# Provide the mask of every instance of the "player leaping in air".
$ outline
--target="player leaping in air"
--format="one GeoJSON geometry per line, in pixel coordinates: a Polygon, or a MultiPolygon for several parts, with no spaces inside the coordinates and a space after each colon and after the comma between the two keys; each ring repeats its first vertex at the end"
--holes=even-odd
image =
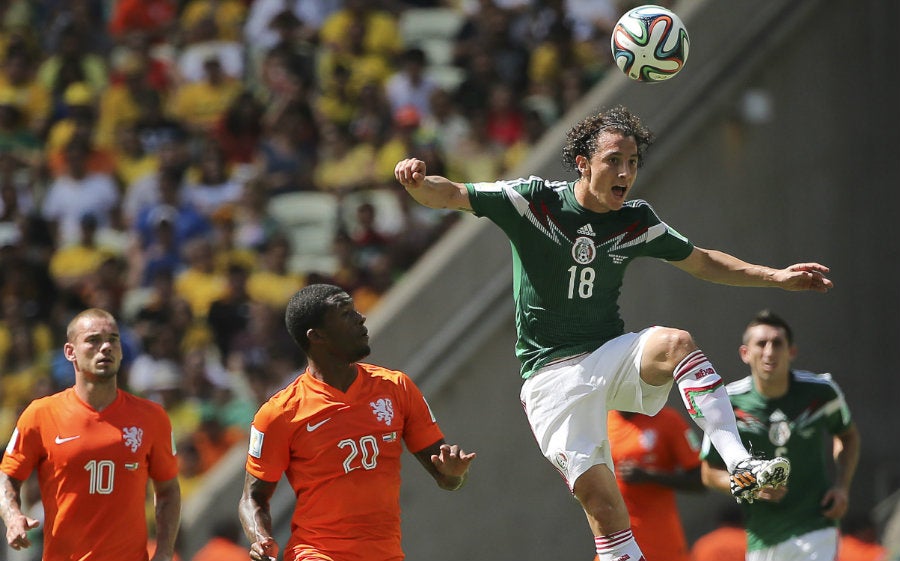
{"type": "Polygon", "coordinates": [[[550,181],[536,177],[484,183],[461,183],[427,174],[425,162],[413,158],[400,161],[395,168],[395,176],[417,202],[429,207],[457,209],[488,217],[508,235],[513,251],[513,282],[518,338],[516,350],[524,380],[520,397],[542,453],[562,474],[587,515],[600,561],[627,558],[638,561],[644,558],[631,533],[629,516],[614,478],[607,442],[606,423],[608,408],[655,415],[665,403],[674,382],[693,420],[708,436],[730,471],[732,492],[738,500],[754,500],[761,487],[784,485],[791,466],[784,458],[760,459],[752,457],[740,440],[732,410],[720,376],[686,330],[653,326],[636,333],[625,333],[617,302],[626,266],[637,257],[659,257],[702,280],[729,285],[826,292],[833,284],[824,276],[830,269],[817,263],[802,263],[779,269],[748,263],[723,252],[697,247],[660,219],[645,200],[625,201],[653,136],[636,116],[621,106],[588,117],[569,129],[562,159],[578,176],[575,181],[550,181]]]}

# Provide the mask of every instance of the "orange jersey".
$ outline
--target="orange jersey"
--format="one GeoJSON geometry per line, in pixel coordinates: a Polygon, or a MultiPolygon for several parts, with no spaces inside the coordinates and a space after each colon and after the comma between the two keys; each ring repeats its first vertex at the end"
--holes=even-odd
{"type": "Polygon", "coordinates": [[[888,550],[883,546],[878,543],[863,540],[852,535],[841,535],[838,550],[837,561],[887,561],[888,557],[888,550]]]}
{"type": "MultiPolygon", "coordinates": [[[[683,417],[675,409],[666,406],[654,417],[636,414],[627,420],[619,411],[610,411],[608,417],[608,432],[613,463],[632,462],[643,469],[669,472],[696,469],[700,464],[697,441],[683,417]]],[[[652,483],[627,484],[617,478],[617,483],[625,501],[631,520],[634,537],[645,556],[649,560],[688,561],[688,549],[677,508],[675,492],[672,488],[652,483]]]]}
{"type": "Polygon", "coordinates": [[[332,557],[341,561],[394,561],[403,559],[400,531],[400,459],[404,443],[413,454],[439,441],[443,436],[420,391],[405,374],[360,362],[357,377],[345,393],[305,373],[262,405],[253,421],[246,469],[249,474],[261,480],[277,482],[284,473],[298,498],[291,524],[291,535],[285,549],[285,559],[312,559],[332,557]]]}
{"type": "Polygon", "coordinates": [[[746,553],[746,536],[745,531],[742,527],[722,526],[698,538],[691,549],[691,561],[744,561],[746,553]]]}
{"type": "Polygon", "coordinates": [[[54,395],[33,401],[21,415],[0,466],[3,472],[13,478],[24,481],[36,468],[45,515],[43,560],[48,561],[96,561],[147,560],[147,524],[145,506],[149,479],[164,481],[177,477],[177,466],[170,422],[162,406],[119,390],[114,402],[99,413],[83,402],[71,388],[54,395]]]}

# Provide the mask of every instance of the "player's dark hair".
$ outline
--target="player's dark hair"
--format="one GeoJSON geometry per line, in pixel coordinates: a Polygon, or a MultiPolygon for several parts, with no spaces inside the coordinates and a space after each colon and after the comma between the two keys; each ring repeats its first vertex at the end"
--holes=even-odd
{"type": "Polygon", "coordinates": [[[645,151],[653,142],[655,138],[653,133],[645,127],[639,118],[623,106],[619,105],[599,112],[587,117],[568,130],[563,151],[563,162],[567,169],[577,171],[576,157],[580,155],[590,160],[597,149],[597,138],[602,131],[611,130],[620,132],[627,137],[633,137],[636,141],[638,153],[638,166],[643,165],[643,156],[645,151]]]}
{"type": "Polygon", "coordinates": [[[306,334],[309,329],[320,327],[329,308],[333,307],[335,303],[332,297],[345,292],[341,287],[328,284],[312,284],[301,289],[290,298],[285,311],[285,325],[290,335],[303,351],[308,351],[310,343],[306,334]]]}
{"type": "MultiPolygon", "coordinates": [[[[756,314],[746,327],[745,332],[751,328],[760,325],[766,325],[775,328],[781,328],[785,333],[788,345],[793,345],[793,335],[792,330],[789,325],[785,320],[768,309],[764,309],[756,314]]],[[[744,337],[744,343],[746,343],[746,334],[744,337]]]]}

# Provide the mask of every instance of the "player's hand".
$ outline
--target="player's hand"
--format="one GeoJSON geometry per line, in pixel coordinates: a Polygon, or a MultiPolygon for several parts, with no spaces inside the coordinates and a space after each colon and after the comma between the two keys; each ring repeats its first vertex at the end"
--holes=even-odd
{"type": "Polygon", "coordinates": [[[847,491],[838,487],[833,487],[827,491],[820,503],[822,509],[822,513],[825,517],[833,520],[837,520],[843,517],[846,513],[849,503],[849,497],[847,491]]]}
{"type": "Polygon", "coordinates": [[[461,477],[465,475],[472,460],[476,457],[476,453],[466,453],[457,445],[441,444],[438,454],[431,454],[431,461],[442,475],[450,477],[461,477]]]}
{"type": "Polygon", "coordinates": [[[255,561],[274,561],[277,557],[280,549],[274,539],[270,538],[262,538],[251,544],[250,549],[250,558],[255,561]]]}
{"type": "Polygon", "coordinates": [[[816,263],[802,263],[795,264],[776,272],[774,277],[781,288],[791,291],[815,291],[824,293],[833,287],[833,282],[824,276],[831,270],[827,267],[816,263]]]}
{"type": "Polygon", "coordinates": [[[38,527],[40,523],[38,520],[21,515],[13,519],[6,531],[6,536],[8,544],[12,549],[17,550],[26,549],[32,545],[28,537],[27,531],[38,527]]]}
{"type": "Polygon", "coordinates": [[[424,161],[413,158],[400,161],[395,167],[395,176],[398,181],[403,187],[408,189],[421,187],[424,182],[426,174],[426,165],[424,161]]]}

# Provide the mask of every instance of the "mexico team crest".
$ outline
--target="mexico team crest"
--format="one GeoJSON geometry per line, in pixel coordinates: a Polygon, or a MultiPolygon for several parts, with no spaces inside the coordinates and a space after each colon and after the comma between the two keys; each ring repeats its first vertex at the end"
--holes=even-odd
{"type": "Polygon", "coordinates": [[[777,410],[769,417],[769,429],[768,434],[770,442],[776,446],[782,446],[786,445],[790,438],[792,433],[791,427],[786,415],[781,410],[777,410]]]}
{"type": "Polygon", "coordinates": [[[572,249],[572,255],[575,262],[581,265],[586,265],[592,262],[597,255],[597,251],[593,241],[589,237],[581,236],[575,239],[572,249]]]}

